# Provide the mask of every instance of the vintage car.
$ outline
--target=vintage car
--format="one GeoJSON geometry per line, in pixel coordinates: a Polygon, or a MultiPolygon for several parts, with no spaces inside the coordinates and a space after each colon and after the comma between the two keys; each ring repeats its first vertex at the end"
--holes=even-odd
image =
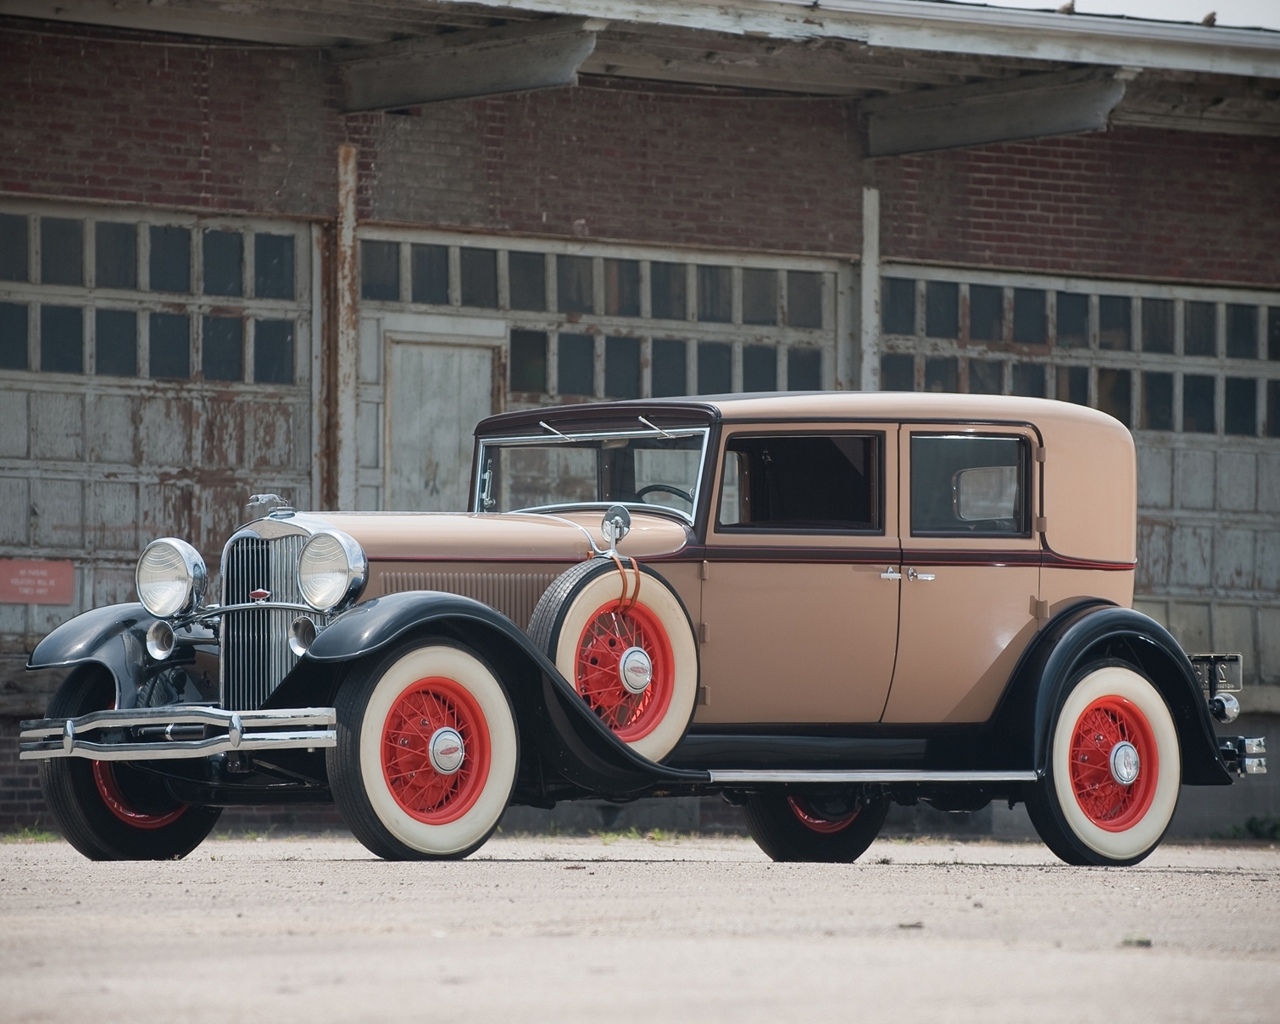
{"type": "Polygon", "coordinates": [[[775,860],[853,861],[875,838],[893,801],[972,811],[994,800],[1024,803],[1052,852],[1071,864],[1128,865],[1146,858],[1167,831],[1182,785],[1223,785],[1266,768],[1263,739],[1214,736],[1238,711],[1239,655],[1188,656],[1162,625],[1134,610],[1136,455],[1128,430],[1101,412],[1049,400],[929,394],[818,393],[707,397],[567,406],[494,415],[477,427],[470,513],[310,513],[279,506],[235,531],[222,551],[211,603],[203,557],[180,538],[152,541],[136,566],[138,602],[92,610],[55,629],[31,654],[31,669],[70,668],[44,719],[23,723],[21,757],[39,760],[45,796],[66,838],[89,858],[178,858],[202,842],[226,805],[332,799],[358,840],[382,858],[461,858],[482,846],[510,804],[550,807],[560,800],[719,794],[742,807],[752,837],[775,860]]]}

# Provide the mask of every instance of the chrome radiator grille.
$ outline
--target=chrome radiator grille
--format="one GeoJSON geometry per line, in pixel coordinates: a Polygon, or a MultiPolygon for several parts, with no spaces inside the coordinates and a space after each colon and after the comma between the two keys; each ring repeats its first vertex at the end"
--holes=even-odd
{"type": "MultiPolygon", "coordinates": [[[[288,647],[291,623],[301,612],[289,609],[262,608],[229,613],[222,620],[222,706],[231,711],[259,709],[299,659],[288,647]]],[[[302,603],[296,572],[301,549],[308,538],[303,535],[292,535],[268,540],[254,537],[240,538],[227,550],[222,568],[224,605],[250,603],[253,590],[270,591],[270,602],[302,603]]],[[[325,617],[313,615],[321,626],[325,617]]]]}

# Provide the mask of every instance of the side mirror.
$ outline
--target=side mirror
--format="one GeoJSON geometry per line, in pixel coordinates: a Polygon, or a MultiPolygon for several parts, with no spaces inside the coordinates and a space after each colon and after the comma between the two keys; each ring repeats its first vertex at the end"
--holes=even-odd
{"type": "Polygon", "coordinates": [[[601,531],[609,547],[609,553],[613,553],[618,543],[626,536],[630,529],[631,518],[627,509],[621,505],[613,505],[605,512],[601,526],[601,531]]]}

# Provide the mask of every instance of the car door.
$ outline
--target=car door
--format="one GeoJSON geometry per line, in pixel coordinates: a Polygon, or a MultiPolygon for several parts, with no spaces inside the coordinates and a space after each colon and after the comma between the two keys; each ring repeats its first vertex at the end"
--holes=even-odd
{"type": "Polygon", "coordinates": [[[1041,555],[1038,438],[1032,429],[1019,426],[940,426],[936,424],[903,424],[899,436],[899,477],[904,494],[898,510],[903,552],[898,656],[883,721],[887,723],[959,723],[984,721],[990,716],[1021,652],[1036,633],[1041,555]]]}
{"type": "Polygon", "coordinates": [[[881,715],[892,674],[898,615],[897,475],[893,457],[896,427],[844,425],[783,430],[775,426],[735,427],[724,435],[703,566],[701,663],[707,703],[697,713],[698,723],[874,723],[881,715]]]}

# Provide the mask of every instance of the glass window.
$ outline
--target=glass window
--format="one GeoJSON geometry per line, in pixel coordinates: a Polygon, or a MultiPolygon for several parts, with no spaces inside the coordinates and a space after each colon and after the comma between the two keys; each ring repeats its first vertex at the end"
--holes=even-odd
{"type": "Polygon", "coordinates": [[[294,363],[295,359],[294,322],[290,320],[259,320],[255,323],[254,342],[254,381],[260,383],[271,383],[294,384],[294,363]]]}
{"type": "Polygon", "coordinates": [[[1019,396],[1034,397],[1045,397],[1045,368],[1043,364],[1021,363],[1014,363],[1012,370],[1012,394],[1019,396]]]}
{"type": "Polygon", "coordinates": [[[885,277],[882,281],[882,333],[893,335],[914,335],[916,331],[915,324],[916,289],[914,280],[885,277]]]}
{"type": "Polygon", "coordinates": [[[239,381],[244,380],[243,345],[243,321],[237,317],[205,316],[203,320],[203,374],[206,380],[239,381]]]}
{"type": "Polygon", "coordinates": [[[659,262],[655,261],[650,264],[651,287],[651,313],[655,319],[683,320],[687,319],[686,292],[686,273],[684,264],[659,262]]]}
{"type": "Polygon", "coordinates": [[[0,302],[0,369],[15,370],[24,370],[28,368],[28,307],[24,304],[0,302]]]}
{"type": "Polygon", "coordinates": [[[1267,359],[1271,361],[1280,361],[1280,308],[1273,308],[1267,309],[1267,359]]]}
{"type": "Polygon", "coordinates": [[[953,339],[958,337],[958,284],[951,282],[928,281],[926,285],[926,319],[925,332],[927,337],[953,339]]]}
{"type": "Polygon", "coordinates": [[[1257,432],[1257,380],[1250,378],[1228,378],[1224,381],[1224,429],[1226,434],[1240,436],[1255,436],[1257,432]]]}
{"type": "Polygon", "coordinates": [[[149,318],[149,354],[150,376],[159,379],[188,379],[190,375],[190,320],[188,315],[152,312],[149,318]]]}
{"type": "Polygon", "coordinates": [[[25,281],[29,280],[28,223],[28,218],[23,215],[0,213],[0,280],[25,281]]]}
{"type": "MultiPolygon", "coordinates": [[[[411,301],[415,303],[442,305],[449,305],[449,280],[448,247],[441,245],[412,244],[410,248],[411,264],[411,301]]],[[[528,308],[543,309],[545,305],[543,291],[539,306],[528,308]]],[[[513,271],[513,292],[515,287],[513,271]]]]}
{"type": "Polygon", "coordinates": [[[1004,363],[1000,361],[972,359],[968,360],[969,392],[975,394],[986,394],[997,395],[1003,393],[1003,371],[1004,363]]]}
{"type": "Polygon", "coordinates": [[[186,227],[153,225],[149,228],[150,244],[150,287],[153,292],[186,293],[191,292],[191,231],[186,227]]]}
{"type": "Polygon", "coordinates": [[[753,325],[775,325],[778,321],[778,274],[775,270],[748,268],[743,270],[743,323],[753,325]]]}
{"type": "Polygon", "coordinates": [[[915,386],[914,375],[914,357],[906,354],[884,354],[881,359],[881,391],[913,391],[915,386]]]}
{"type": "Polygon", "coordinates": [[[702,341],[697,345],[698,379],[698,394],[724,394],[732,391],[732,348],[728,343],[702,341]]]}
{"type": "Polygon", "coordinates": [[[498,308],[497,262],[497,251],[487,249],[461,248],[460,253],[461,297],[461,305],[470,307],[494,309],[498,308]]]}
{"type": "Polygon", "coordinates": [[[398,301],[400,297],[400,245],[393,242],[363,240],[361,244],[361,297],[366,300],[385,301],[398,301]]]}
{"type": "Polygon", "coordinates": [[[688,393],[687,378],[686,344],[683,340],[673,339],[654,339],[652,343],[652,395],[656,397],[684,395],[688,393]]]}
{"type": "Polygon", "coordinates": [[[1131,371],[1109,368],[1099,368],[1097,372],[1098,401],[1097,406],[1100,410],[1114,417],[1127,426],[1131,425],[1131,371]]]}
{"type": "Polygon", "coordinates": [[[1013,292],[1013,339],[1014,343],[1039,345],[1046,343],[1046,309],[1045,292],[1037,289],[1015,288],[1013,292]]]}
{"type": "Polygon", "coordinates": [[[545,311],[546,307],[546,285],[545,281],[546,269],[545,256],[541,253],[521,252],[511,251],[508,255],[510,294],[510,308],[514,310],[545,311]]]}
{"type": "Polygon", "coordinates": [[[790,326],[805,328],[819,328],[823,327],[822,306],[822,275],[816,272],[787,271],[787,322],[790,326]]]}
{"type": "Polygon", "coordinates": [[[41,282],[45,284],[58,284],[78,286],[83,285],[83,221],[75,219],[40,217],[41,233],[41,282]]]}
{"type": "Polygon", "coordinates": [[[1089,347],[1089,296],[1072,293],[1058,292],[1056,296],[1056,343],[1059,348],[1080,349],[1089,347]]]}
{"type": "Polygon", "coordinates": [[[706,322],[729,323],[732,319],[732,271],[730,267],[698,265],[697,270],[698,293],[697,310],[697,319],[706,322]]]}
{"type": "Polygon", "coordinates": [[[558,390],[561,395],[578,395],[589,396],[594,394],[594,338],[589,335],[560,333],[559,338],[558,363],[558,390]]]}
{"type": "Polygon", "coordinates": [[[100,221],[95,224],[95,284],[100,288],[137,289],[137,230],[135,224],[100,221]]]}
{"type": "Polygon", "coordinates": [[[1089,372],[1087,367],[1080,367],[1058,367],[1056,374],[1056,398],[1061,401],[1067,401],[1081,405],[1089,405],[1089,372]]]}
{"type": "Polygon", "coordinates": [[[1132,302],[1128,296],[1104,296],[1099,296],[1099,348],[1106,350],[1130,350],[1132,346],[1131,318],[1132,302]]]}
{"type": "Polygon", "coordinates": [[[1257,316],[1259,308],[1250,305],[1228,304],[1226,308],[1226,353],[1229,358],[1252,359],[1258,358],[1257,316]]]}
{"type": "Polygon", "coordinates": [[[240,232],[220,230],[204,230],[202,239],[203,255],[203,289],[205,295],[234,296],[243,296],[243,236],[240,232]]]}
{"type": "Polygon", "coordinates": [[[99,375],[130,377],[137,375],[137,317],[134,311],[96,309],[95,314],[95,372],[99,375]]]}
{"type": "Polygon", "coordinates": [[[763,345],[744,345],[743,350],[743,390],[747,392],[769,392],[777,390],[777,351],[773,346],[763,345]]]}
{"type": "Polygon", "coordinates": [[[1216,306],[1211,302],[1193,302],[1185,303],[1184,354],[1190,356],[1207,356],[1212,357],[1217,355],[1216,336],[1216,306]]]}
{"type": "Polygon", "coordinates": [[[1173,375],[1169,373],[1160,373],[1148,372],[1143,374],[1143,405],[1141,427],[1146,430],[1169,431],[1173,430],[1173,375]]]}
{"type": "Polygon", "coordinates": [[[975,341],[994,341],[998,342],[1003,340],[1003,289],[995,286],[977,285],[970,285],[969,290],[970,303],[969,338],[975,341]]]}
{"type": "Polygon", "coordinates": [[[40,332],[41,370],[48,372],[83,373],[83,310],[79,307],[43,305],[40,309],[40,332]]]}
{"type": "Polygon", "coordinates": [[[787,350],[788,389],[795,391],[813,391],[822,389],[822,351],[815,348],[792,347],[787,350]]]}
{"type": "Polygon", "coordinates": [[[545,393],[548,389],[547,358],[547,335],[543,332],[524,330],[511,330],[510,373],[510,388],[514,392],[545,393]]]}
{"type": "Polygon", "coordinates": [[[1025,493],[1027,445],[1018,437],[926,434],[913,434],[910,441],[911,531],[913,536],[958,536],[1029,535],[1029,523],[1025,493]]]}
{"type": "Polygon", "coordinates": [[[605,259],[604,264],[605,288],[605,315],[633,317],[640,315],[640,289],[639,260],[605,259]]]}
{"type": "Polygon", "coordinates": [[[1144,298],[1141,303],[1142,313],[1142,348],[1144,352],[1161,353],[1174,353],[1175,309],[1173,300],[1144,298]]]}
{"type": "Polygon", "coordinates": [[[1280,380],[1267,380],[1266,436],[1271,437],[1280,437],[1280,380]]]}
{"type": "Polygon", "coordinates": [[[559,255],[557,259],[557,276],[558,310],[562,312],[592,312],[594,308],[593,297],[593,262],[592,257],[559,255]]]}
{"type": "Polygon", "coordinates": [[[925,391],[954,393],[959,390],[958,381],[958,360],[954,357],[927,357],[925,361],[925,391]]]}
{"type": "Polygon", "coordinates": [[[1183,431],[1190,433],[1216,433],[1216,423],[1215,378],[1207,375],[1186,375],[1183,379],[1183,431]]]}
{"type": "Polygon", "coordinates": [[[258,233],[254,235],[255,257],[255,296],[261,298],[292,299],[295,295],[294,250],[294,237],[287,235],[258,233]]]}
{"type": "Polygon", "coordinates": [[[639,398],[641,394],[640,342],[637,338],[609,336],[605,341],[605,397],[623,399],[639,398]]]}

